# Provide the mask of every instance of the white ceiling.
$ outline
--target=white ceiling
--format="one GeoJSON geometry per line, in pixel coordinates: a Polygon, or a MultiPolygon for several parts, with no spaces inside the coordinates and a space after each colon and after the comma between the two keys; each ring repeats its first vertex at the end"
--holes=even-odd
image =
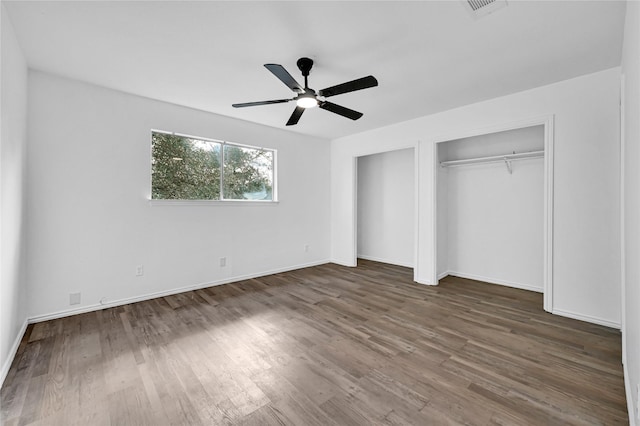
{"type": "Polygon", "coordinates": [[[379,80],[379,87],[333,97],[331,101],[365,113],[359,121],[352,121],[318,108],[306,111],[298,125],[286,129],[332,139],[620,65],[625,6],[623,1],[510,1],[507,7],[478,20],[472,18],[460,0],[447,1],[297,1],[274,2],[164,1],[60,2],[3,1],[31,69],[37,69],[131,93],[284,129],[294,103],[234,109],[232,103],[294,97],[293,93],[262,66],[266,63],[282,63],[299,82],[304,82],[295,64],[298,57],[307,56],[316,61],[308,82],[315,90],[372,74],[379,80]]]}

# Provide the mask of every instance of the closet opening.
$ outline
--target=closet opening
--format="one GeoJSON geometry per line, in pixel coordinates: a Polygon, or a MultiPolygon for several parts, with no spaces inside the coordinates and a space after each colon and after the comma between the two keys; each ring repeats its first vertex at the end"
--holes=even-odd
{"type": "Polygon", "coordinates": [[[356,171],[356,259],[364,259],[412,268],[414,268],[415,242],[415,159],[414,148],[408,148],[357,157],[356,171]]]}
{"type": "Polygon", "coordinates": [[[551,119],[538,124],[439,142],[435,143],[435,256],[436,282],[448,275],[544,293],[544,310],[552,311],[551,262],[552,208],[551,119]]]}

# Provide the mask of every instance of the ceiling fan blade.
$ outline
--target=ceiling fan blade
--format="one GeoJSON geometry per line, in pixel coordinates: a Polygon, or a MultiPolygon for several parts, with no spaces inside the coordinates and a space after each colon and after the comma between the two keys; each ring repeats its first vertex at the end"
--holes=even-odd
{"type": "Polygon", "coordinates": [[[242,103],[232,104],[233,107],[237,108],[254,106],[267,105],[269,104],[284,103],[291,101],[293,99],[281,99],[277,100],[272,100],[264,101],[252,102],[242,103]]]}
{"type": "Polygon", "coordinates": [[[271,72],[288,87],[295,92],[299,93],[303,93],[304,89],[288,72],[284,67],[278,64],[265,64],[264,66],[271,72]]]}
{"type": "Polygon", "coordinates": [[[297,106],[286,124],[288,126],[297,124],[299,120],[305,109],[299,106],[297,106]]]}
{"type": "Polygon", "coordinates": [[[329,102],[326,101],[319,104],[320,109],[321,108],[340,115],[353,120],[356,120],[363,116],[363,113],[329,102]]]}
{"type": "Polygon", "coordinates": [[[375,77],[371,76],[365,77],[344,83],[320,90],[319,95],[326,97],[328,97],[364,89],[377,86],[378,82],[375,77]]]}

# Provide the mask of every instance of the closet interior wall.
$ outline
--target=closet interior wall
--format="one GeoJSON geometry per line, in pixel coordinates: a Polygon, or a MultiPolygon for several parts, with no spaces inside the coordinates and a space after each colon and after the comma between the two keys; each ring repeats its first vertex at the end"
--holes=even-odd
{"type": "MultiPolygon", "coordinates": [[[[439,278],[451,275],[535,291],[543,292],[544,250],[544,158],[530,158],[510,162],[509,167],[505,161],[470,164],[452,167],[437,167],[437,265],[439,278]]],[[[452,161],[544,150],[544,125],[535,126],[444,142],[438,144],[438,162],[452,161]]]]}
{"type": "Polygon", "coordinates": [[[414,254],[415,240],[414,221],[415,199],[414,184],[415,179],[414,168],[415,158],[414,149],[411,148],[358,157],[357,170],[357,255],[360,258],[409,267],[414,267],[414,254]]]}

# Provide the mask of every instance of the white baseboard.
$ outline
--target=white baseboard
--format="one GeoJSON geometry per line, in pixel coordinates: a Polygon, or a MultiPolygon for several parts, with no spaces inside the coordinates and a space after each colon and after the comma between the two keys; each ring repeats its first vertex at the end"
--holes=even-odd
{"type": "MultiPolygon", "coordinates": [[[[452,271],[448,271],[439,275],[439,279],[440,279],[447,275],[476,280],[494,284],[502,285],[540,293],[544,292],[542,288],[520,283],[511,282],[470,274],[452,271]]],[[[591,316],[563,310],[559,309],[553,309],[550,313],[557,315],[579,320],[604,326],[617,329],[621,329],[621,325],[619,322],[615,322],[591,316]]]]}
{"type": "Polygon", "coordinates": [[[634,410],[633,399],[633,393],[629,375],[628,370],[626,363],[624,363],[623,366],[625,389],[628,410],[629,424],[631,426],[636,426],[636,418],[634,410]]]}
{"type": "Polygon", "coordinates": [[[329,260],[323,260],[314,262],[266,271],[259,273],[245,275],[227,278],[220,280],[188,286],[127,298],[117,300],[102,304],[96,304],[40,315],[30,317],[25,320],[9,352],[8,357],[5,361],[0,372],[0,387],[3,385],[12,363],[15,358],[18,348],[26,331],[28,324],[36,323],[45,321],[94,311],[152,299],[200,289],[270,275],[329,263],[329,260]]]}
{"type": "Polygon", "coordinates": [[[463,278],[486,282],[488,283],[506,286],[541,293],[543,293],[543,288],[521,283],[514,282],[498,279],[460,272],[452,271],[448,271],[440,275],[444,276],[449,275],[458,277],[463,278]]]}
{"type": "Polygon", "coordinates": [[[10,368],[17,353],[17,351],[26,331],[29,322],[26,318],[20,330],[17,334],[13,344],[8,354],[7,358],[2,366],[2,369],[0,373],[0,387],[2,387],[10,368]]]}
{"type": "Polygon", "coordinates": [[[337,265],[352,268],[357,267],[357,264],[345,262],[338,260],[334,259],[330,259],[329,262],[337,265]]]}
{"type": "Polygon", "coordinates": [[[358,254],[357,257],[362,259],[367,260],[383,263],[395,265],[409,268],[413,268],[414,266],[412,263],[393,260],[371,256],[358,254]]]}
{"type": "Polygon", "coordinates": [[[595,317],[588,315],[580,314],[569,311],[554,308],[551,312],[552,314],[562,316],[587,322],[608,327],[613,328],[620,330],[621,328],[621,323],[603,319],[595,317]]]}
{"type": "Polygon", "coordinates": [[[449,275],[450,275],[448,271],[441,273],[438,275],[438,280],[440,280],[444,278],[449,275]]]}
{"type": "Polygon", "coordinates": [[[279,273],[286,272],[329,263],[328,259],[305,264],[265,271],[263,272],[226,278],[219,280],[166,290],[107,302],[102,304],[100,303],[55,312],[47,314],[39,315],[28,318],[28,323],[36,323],[45,321],[104,309],[153,299],[214,286],[226,284],[279,273]]]}

